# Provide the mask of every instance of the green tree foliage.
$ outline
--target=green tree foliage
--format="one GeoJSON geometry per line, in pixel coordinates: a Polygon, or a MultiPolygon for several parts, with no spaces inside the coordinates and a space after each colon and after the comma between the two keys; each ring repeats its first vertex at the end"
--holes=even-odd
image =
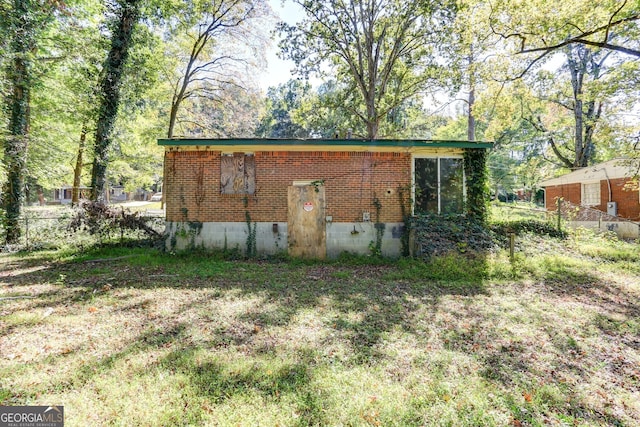
{"type": "Polygon", "coordinates": [[[262,95],[258,90],[249,87],[245,88],[234,83],[225,83],[221,82],[215,89],[213,96],[195,97],[189,101],[180,122],[180,127],[182,134],[194,137],[239,138],[255,137],[260,117],[262,113],[262,95]]]}
{"type": "MultiPolygon", "coordinates": [[[[574,169],[584,167],[596,161],[608,158],[606,152],[615,138],[620,139],[622,134],[634,131],[620,117],[620,113],[637,101],[637,90],[630,89],[623,62],[606,51],[596,51],[581,45],[572,45],[564,48],[547,67],[536,71],[531,70],[522,78],[515,81],[496,83],[487,86],[495,95],[481,98],[478,110],[488,126],[485,136],[496,141],[499,147],[529,153],[526,158],[542,157],[562,168],[574,169]]],[[[625,144],[617,143],[618,148],[625,144]]]]}
{"type": "Polygon", "coordinates": [[[381,121],[395,108],[418,93],[426,90],[433,79],[437,68],[435,52],[439,42],[444,35],[444,28],[453,16],[454,8],[450,3],[438,1],[427,1],[408,2],[396,0],[345,0],[326,2],[306,0],[294,0],[305,10],[306,18],[294,26],[281,23],[280,34],[284,36],[281,45],[283,55],[296,63],[298,72],[304,75],[321,74],[329,68],[339,83],[346,86],[341,107],[359,119],[361,126],[354,132],[368,138],[375,138],[379,136],[381,121]]]}
{"type": "Polygon", "coordinates": [[[310,95],[311,87],[309,83],[302,82],[301,80],[292,79],[287,82],[276,87],[269,88],[267,92],[266,107],[266,111],[260,122],[256,133],[259,137],[270,138],[306,138],[312,135],[310,131],[301,125],[293,121],[292,114],[301,107],[306,98],[310,95]]]}
{"type": "MultiPolygon", "coordinates": [[[[104,72],[105,58],[109,51],[109,33],[103,30],[111,12],[101,1],[85,0],[76,4],[49,26],[49,31],[41,37],[41,48],[47,72],[33,94],[32,140],[27,164],[30,180],[38,187],[50,189],[73,183],[73,203],[79,203],[79,187],[89,185],[96,125],[98,119],[100,82],[104,72]]],[[[137,153],[140,158],[126,157],[128,175],[123,176],[119,167],[117,173],[111,173],[110,167],[105,175],[108,182],[152,182],[142,188],[152,189],[153,177],[161,170],[162,154],[155,141],[162,112],[167,107],[157,100],[166,97],[157,78],[164,63],[163,47],[158,37],[145,26],[139,25],[133,35],[133,42],[124,69],[120,87],[120,104],[114,125],[109,152],[117,163],[120,153],[137,153]]]]}
{"type": "Polygon", "coordinates": [[[134,29],[139,19],[141,0],[119,0],[117,7],[116,15],[113,21],[113,25],[110,50],[108,55],[100,88],[100,103],[95,140],[93,165],[91,179],[91,199],[95,201],[100,200],[103,196],[106,178],[106,173],[108,161],[108,150],[112,142],[114,124],[117,116],[120,100],[120,87],[134,29]]]}
{"type": "Polygon", "coordinates": [[[35,68],[35,61],[37,53],[39,36],[51,21],[55,13],[62,5],[55,1],[15,0],[12,4],[2,3],[2,21],[9,39],[5,47],[9,57],[6,61],[7,73],[7,85],[8,131],[4,139],[4,150],[3,163],[7,177],[3,187],[2,204],[5,212],[4,221],[6,243],[16,243],[20,237],[21,233],[18,221],[24,196],[24,189],[26,172],[27,150],[30,133],[30,113],[31,93],[38,77],[35,68]]]}
{"type": "MultiPolygon", "coordinates": [[[[362,122],[359,116],[353,114],[351,109],[343,108],[348,104],[357,102],[346,84],[340,83],[335,80],[329,80],[320,85],[316,91],[312,91],[305,96],[299,106],[293,110],[289,114],[295,124],[304,127],[311,137],[334,138],[364,137],[353,130],[360,128],[362,122]]],[[[406,99],[387,113],[379,122],[379,136],[398,138],[430,138],[435,127],[434,118],[429,117],[423,106],[423,101],[419,95],[406,99]]]]}
{"type": "MultiPolygon", "coordinates": [[[[599,124],[603,111],[606,95],[596,90],[588,91],[588,85],[599,81],[605,70],[605,62],[608,55],[593,51],[582,45],[575,45],[566,47],[563,53],[566,57],[566,62],[562,68],[567,71],[570,77],[570,89],[556,86],[553,82],[558,77],[546,75],[543,79],[541,96],[551,100],[554,105],[550,107],[558,113],[557,108],[569,111],[569,127],[555,121],[556,132],[550,132],[540,116],[530,118],[532,125],[542,133],[547,134],[547,141],[556,157],[569,169],[575,169],[588,166],[594,157],[595,153],[595,144],[594,135],[599,124]],[[564,135],[559,135],[561,130],[567,127],[571,130],[564,135]],[[547,83],[550,88],[546,89],[547,83]]],[[[553,116],[557,118],[565,116],[561,113],[553,116]]]]}
{"type": "Polygon", "coordinates": [[[92,143],[92,134],[95,129],[98,82],[108,47],[107,40],[100,31],[104,18],[104,7],[101,1],[87,0],[69,6],[64,13],[55,20],[41,39],[43,61],[47,71],[33,95],[33,111],[37,112],[32,123],[32,143],[27,164],[29,176],[39,187],[49,189],[72,183],[74,188],[74,202],[78,202],[86,148],[92,143]]]}
{"type": "Polygon", "coordinates": [[[348,109],[343,107],[351,100],[346,84],[341,84],[332,79],[323,83],[314,91],[310,91],[297,108],[290,113],[293,122],[298,124],[309,131],[310,136],[324,138],[346,138],[360,125],[359,118],[348,109]]]}
{"type": "Polygon", "coordinates": [[[491,2],[491,26],[493,31],[511,42],[515,52],[534,55],[535,61],[539,60],[559,49],[572,45],[580,45],[592,48],[609,50],[640,58],[640,43],[638,23],[640,19],[640,0],[607,0],[595,2],[588,0],[576,0],[561,2],[553,0],[534,0],[528,1],[498,0],[491,2]]]}

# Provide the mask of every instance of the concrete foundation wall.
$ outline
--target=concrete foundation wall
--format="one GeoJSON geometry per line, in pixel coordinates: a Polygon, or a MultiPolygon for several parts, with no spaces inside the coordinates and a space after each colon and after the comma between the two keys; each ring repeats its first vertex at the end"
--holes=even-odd
{"type": "Polygon", "coordinates": [[[567,222],[568,226],[574,229],[580,227],[597,229],[602,232],[607,231],[614,231],[620,238],[627,239],[636,239],[640,238],[640,224],[629,222],[613,221],[609,222],[605,221],[571,221],[567,222]]]}
{"type": "MultiPolygon", "coordinates": [[[[348,252],[358,254],[371,254],[370,245],[376,241],[376,233],[375,224],[371,222],[358,222],[356,223],[327,223],[326,228],[326,235],[327,257],[334,258],[343,252],[348,252]]],[[[386,223],[384,229],[381,250],[383,256],[394,257],[400,256],[401,252],[401,237],[404,227],[403,223],[386,223]]]]}
{"type": "MultiPolygon", "coordinates": [[[[166,222],[166,249],[180,251],[192,249],[237,249],[243,253],[246,252],[249,229],[246,222],[166,222]]],[[[327,257],[334,258],[343,252],[362,254],[371,254],[370,244],[376,241],[376,231],[374,223],[368,222],[340,223],[327,222],[326,227],[326,237],[327,257]]],[[[251,226],[255,225],[256,239],[256,249],[259,254],[271,255],[282,252],[287,252],[288,248],[287,222],[254,222],[251,226]],[[274,232],[274,223],[276,228],[274,232]]],[[[401,238],[404,228],[403,223],[386,223],[383,232],[381,251],[384,256],[395,257],[401,254],[401,238]]]]}

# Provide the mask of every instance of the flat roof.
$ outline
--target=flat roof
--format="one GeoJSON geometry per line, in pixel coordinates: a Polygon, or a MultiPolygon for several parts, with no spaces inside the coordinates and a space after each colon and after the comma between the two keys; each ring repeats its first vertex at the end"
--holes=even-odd
{"type": "Polygon", "coordinates": [[[267,149],[285,149],[292,152],[297,148],[311,148],[331,147],[334,151],[343,148],[347,152],[349,147],[368,148],[373,149],[377,148],[398,149],[433,148],[476,148],[489,149],[493,147],[493,142],[452,140],[417,140],[395,139],[292,139],[254,138],[210,139],[206,138],[174,138],[170,139],[158,139],[158,145],[167,147],[196,146],[216,147],[220,146],[257,147],[263,147],[267,149]]]}

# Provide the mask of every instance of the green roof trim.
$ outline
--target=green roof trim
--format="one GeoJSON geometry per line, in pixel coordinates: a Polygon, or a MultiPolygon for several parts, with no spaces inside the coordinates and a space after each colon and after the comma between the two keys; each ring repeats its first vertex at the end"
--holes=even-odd
{"type": "Polygon", "coordinates": [[[493,142],[449,140],[407,140],[385,139],[367,140],[369,139],[273,139],[251,138],[229,139],[208,139],[204,138],[200,139],[175,138],[173,139],[158,139],[158,145],[163,146],[240,146],[259,145],[267,147],[270,146],[333,146],[386,147],[409,148],[417,147],[470,148],[478,148],[489,149],[493,147],[493,142]]]}

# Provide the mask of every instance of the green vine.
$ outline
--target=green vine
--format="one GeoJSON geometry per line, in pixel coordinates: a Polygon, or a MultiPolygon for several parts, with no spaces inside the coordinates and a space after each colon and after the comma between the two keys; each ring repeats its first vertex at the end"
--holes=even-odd
{"type": "Polygon", "coordinates": [[[486,163],[488,154],[486,149],[473,148],[464,150],[464,164],[467,190],[466,213],[468,217],[483,224],[486,223],[488,212],[489,189],[488,182],[488,173],[486,163]]]}
{"type": "Polygon", "coordinates": [[[401,237],[401,250],[402,256],[406,257],[410,257],[410,235],[412,222],[411,219],[411,207],[410,203],[411,199],[409,198],[409,203],[407,203],[407,199],[404,192],[408,192],[410,195],[410,188],[405,188],[399,187],[397,192],[399,200],[402,218],[404,224],[404,228],[401,237]]]}
{"type": "Polygon", "coordinates": [[[246,253],[246,256],[249,258],[255,257],[257,253],[257,242],[256,238],[257,234],[257,223],[253,222],[253,224],[251,218],[249,211],[245,211],[245,216],[247,227],[246,253]]]}
{"type": "Polygon", "coordinates": [[[382,242],[386,226],[385,224],[380,221],[380,214],[382,205],[378,197],[374,193],[373,203],[375,210],[375,216],[376,220],[374,225],[375,231],[375,241],[370,242],[369,248],[372,255],[377,256],[382,256],[382,242]]]}
{"type": "Polygon", "coordinates": [[[309,183],[315,187],[315,192],[319,192],[319,187],[324,185],[325,181],[324,179],[319,179],[321,180],[316,180],[309,183]]]}
{"type": "Polygon", "coordinates": [[[169,233],[171,236],[169,240],[170,245],[169,250],[175,250],[178,243],[178,239],[185,242],[185,250],[192,250],[196,249],[195,238],[201,234],[204,224],[199,221],[185,221],[179,224],[173,224],[171,228],[175,228],[175,232],[169,233]]]}

